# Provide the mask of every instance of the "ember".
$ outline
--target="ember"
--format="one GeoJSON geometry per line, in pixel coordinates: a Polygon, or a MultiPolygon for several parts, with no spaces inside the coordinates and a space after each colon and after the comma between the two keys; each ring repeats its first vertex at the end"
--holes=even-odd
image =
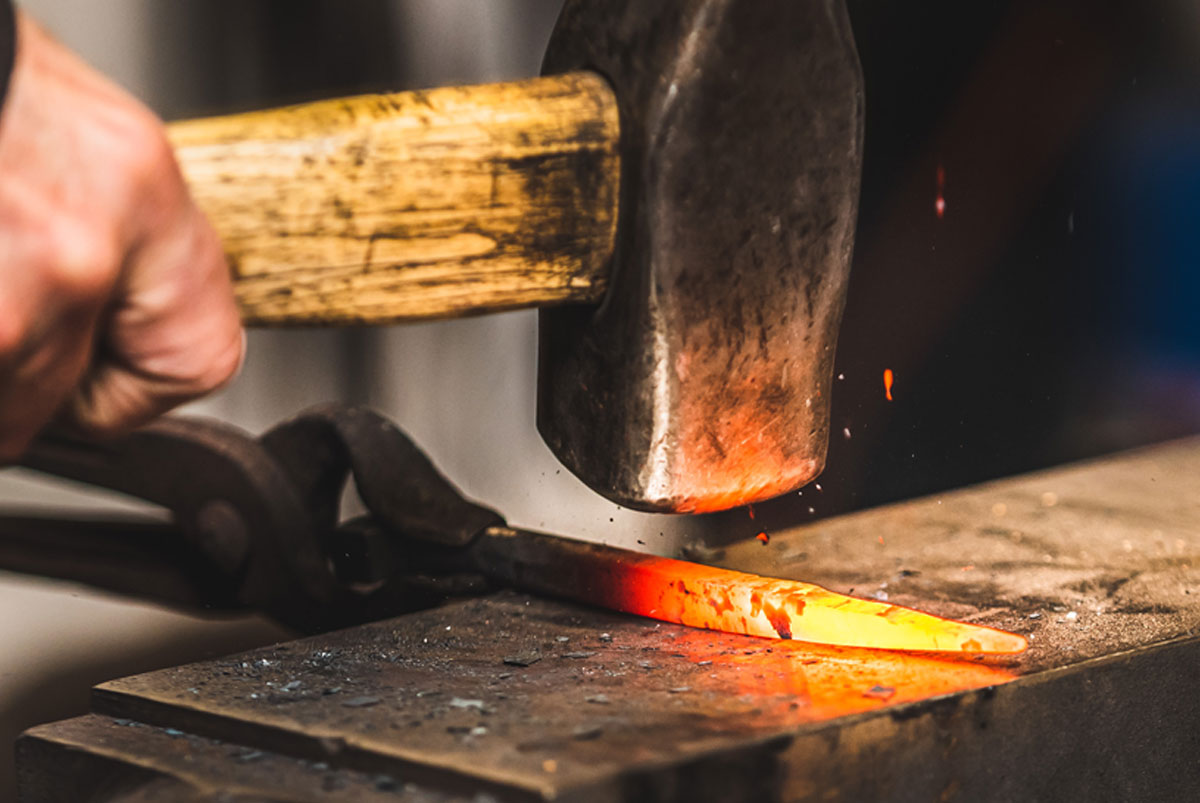
{"type": "Polygon", "coordinates": [[[769,544],[770,538],[768,534],[764,532],[759,532],[756,537],[758,541],[765,545],[769,544]]]}
{"type": "Polygon", "coordinates": [[[883,377],[886,398],[889,402],[893,401],[892,390],[894,379],[894,375],[892,369],[889,368],[884,370],[883,377]]]}
{"type": "Polygon", "coordinates": [[[944,193],[945,185],[945,171],[944,167],[939,165],[936,172],[937,184],[937,193],[935,203],[935,210],[936,214],[939,219],[943,218],[946,210],[946,202],[944,193]]]}

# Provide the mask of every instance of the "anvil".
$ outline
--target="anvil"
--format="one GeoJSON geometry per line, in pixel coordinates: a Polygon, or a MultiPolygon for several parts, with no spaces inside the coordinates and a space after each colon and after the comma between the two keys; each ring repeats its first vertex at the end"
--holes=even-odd
{"type": "Polygon", "coordinates": [[[886,592],[894,601],[1026,634],[1030,651],[1001,660],[856,650],[709,633],[507,592],[212,661],[104,683],[94,691],[92,716],[33,729],[18,745],[24,801],[83,800],[97,788],[119,789],[127,800],[374,800],[669,801],[930,800],[1189,799],[1200,780],[1195,754],[1200,697],[1191,691],[1200,679],[1200,526],[1193,481],[1200,471],[1200,442],[1191,440],[840,517],[775,534],[767,549],[754,542],[732,547],[720,559],[727,567],[814,579],[839,592],[886,592]]]}

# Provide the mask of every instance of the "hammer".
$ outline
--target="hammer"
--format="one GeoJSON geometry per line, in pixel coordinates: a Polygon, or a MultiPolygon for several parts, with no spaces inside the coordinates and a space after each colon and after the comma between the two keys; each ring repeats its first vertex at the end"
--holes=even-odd
{"type": "Polygon", "coordinates": [[[825,463],[834,350],[847,284],[857,209],[862,153],[862,77],[843,0],[568,0],[552,34],[541,79],[351,98],[171,125],[171,138],[193,193],[223,238],[245,322],[251,325],[382,324],[540,306],[538,430],[559,459],[590,487],[619,504],[646,511],[705,513],[764,500],[800,487],[818,475],[825,463]]]}

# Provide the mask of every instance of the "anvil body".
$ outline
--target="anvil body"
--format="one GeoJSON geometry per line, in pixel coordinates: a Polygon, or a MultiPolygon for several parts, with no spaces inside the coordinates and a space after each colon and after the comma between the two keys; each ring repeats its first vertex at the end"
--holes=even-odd
{"type": "Polygon", "coordinates": [[[1200,675],[1200,520],[1193,480],[1200,470],[1200,441],[1187,441],[813,524],[729,550],[721,561],[736,568],[815,580],[843,592],[883,591],[898,602],[1024,633],[1033,642],[1027,654],[1005,662],[849,650],[716,634],[506,593],[209,662],[106,683],[96,689],[93,716],[34,729],[20,744],[24,801],[62,800],[102,777],[154,782],[182,799],[223,789],[260,789],[284,800],[469,800],[479,793],[515,800],[843,800],[1186,799],[1200,778],[1195,756],[1200,698],[1188,692],[1200,675]]]}

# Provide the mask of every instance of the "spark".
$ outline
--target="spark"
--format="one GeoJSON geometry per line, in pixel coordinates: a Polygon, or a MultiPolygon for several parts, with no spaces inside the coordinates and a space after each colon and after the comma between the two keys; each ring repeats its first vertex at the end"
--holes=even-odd
{"type": "Polygon", "coordinates": [[[935,211],[938,218],[943,219],[946,208],[946,202],[944,193],[945,187],[945,170],[943,165],[938,165],[936,176],[937,182],[937,193],[935,203],[935,211]]]}
{"type": "Polygon", "coordinates": [[[892,389],[894,380],[894,375],[892,369],[889,368],[884,370],[883,377],[886,398],[889,402],[893,401],[892,389]]]}

